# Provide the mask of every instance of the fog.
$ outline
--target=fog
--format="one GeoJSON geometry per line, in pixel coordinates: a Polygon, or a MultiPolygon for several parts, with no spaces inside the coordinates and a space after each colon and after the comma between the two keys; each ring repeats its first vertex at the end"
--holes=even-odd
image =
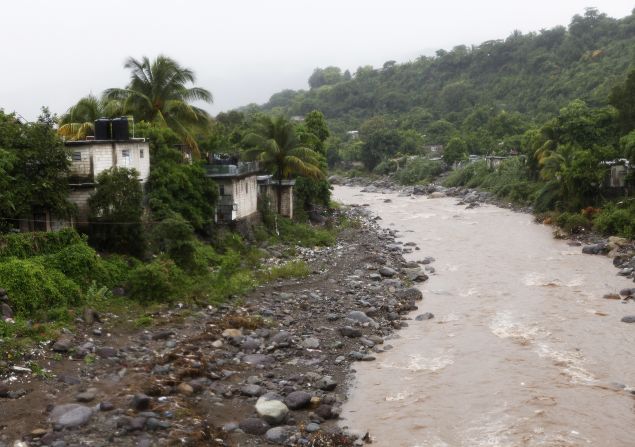
{"type": "Polygon", "coordinates": [[[0,70],[0,107],[8,112],[15,111],[27,119],[35,119],[42,105],[48,105],[53,112],[61,113],[87,93],[100,94],[105,88],[125,86],[129,75],[122,65],[127,57],[168,55],[196,72],[198,85],[211,90],[215,98],[214,104],[203,106],[212,114],[251,103],[265,103],[272,94],[286,88],[296,89],[307,88],[307,80],[314,68],[335,65],[353,72],[360,65],[379,66],[389,59],[404,62],[461,44],[477,44],[486,40],[504,38],[516,29],[527,32],[569,23],[574,14],[583,14],[585,7],[594,6],[616,19],[630,14],[634,4],[623,0],[604,0],[600,6],[574,0],[517,2],[507,0],[459,1],[390,0],[326,0],[322,1],[284,0],[183,1],[147,0],[97,2],[76,0],[22,0],[3,4],[0,16],[0,40],[2,44],[0,70]]]}

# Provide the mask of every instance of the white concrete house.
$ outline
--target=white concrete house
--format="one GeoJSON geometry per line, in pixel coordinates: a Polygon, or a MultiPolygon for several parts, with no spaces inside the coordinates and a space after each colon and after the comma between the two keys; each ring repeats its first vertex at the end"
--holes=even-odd
{"type": "Polygon", "coordinates": [[[140,181],[143,185],[147,182],[150,171],[150,161],[149,144],[143,139],[130,139],[125,141],[91,140],[65,142],[66,147],[70,150],[72,163],[70,171],[69,182],[71,189],[68,199],[77,206],[78,210],[75,223],[80,227],[86,225],[89,213],[88,200],[90,196],[95,190],[98,175],[103,172],[113,167],[134,169],[138,171],[140,181]]]}
{"type": "Polygon", "coordinates": [[[229,223],[235,221],[256,218],[258,214],[258,187],[257,180],[259,169],[258,162],[237,162],[234,164],[211,164],[207,165],[207,176],[213,179],[218,184],[219,192],[219,196],[218,203],[216,207],[216,223],[229,223]]]}

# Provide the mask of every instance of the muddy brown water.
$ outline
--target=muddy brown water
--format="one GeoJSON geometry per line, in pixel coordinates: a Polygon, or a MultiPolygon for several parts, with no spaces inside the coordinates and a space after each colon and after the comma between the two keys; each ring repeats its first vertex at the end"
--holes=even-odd
{"type": "Polygon", "coordinates": [[[395,348],[378,356],[377,361],[355,364],[355,379],[343,411],[343,425],[370,432],[377,446],[635,446],[635,400],[629,390],[635,389],[635,326],[619,322],[624,315],[635,314],[635,303],[603,299],[604,294],[635,286],[632,281],[617,276],[609,258],[581,254],[581,249],[552,238],[550,227],[534,224],[532,216],[486,205],[468,211],[453,198],[400,197],[395,194],[360,193],[359,188],[335,187],[335,199],[347,204],[368,204],[371,211],[381,217],[380,225],[400,231],[401,242],[415,242],[421,249],[405,256],[410,261],[433,255],[436,272],[421,288],[425,298],[411,316],[431,311],[436,317],[428,321],[410,321],[408,327],[399,332],[400,338],[389,342],[395,348]]]}

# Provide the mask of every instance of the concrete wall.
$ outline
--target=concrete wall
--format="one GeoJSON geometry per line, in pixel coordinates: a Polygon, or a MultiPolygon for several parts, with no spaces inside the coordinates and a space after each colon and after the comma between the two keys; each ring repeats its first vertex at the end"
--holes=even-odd
{"type": "Polygon", "coordinates": [[[234,201],[237,205],[236,215],[236,219],[243,219],[257,212],[257,175],[240,178],[236,178],[232,179],[232,193],[234,201]]]}
{"type": "Polygon", "coordinates": [[[98,142],[82,144],[74,144],[69,146],[72,157],[71,172],[71,176],[82,178],[81,183],[85,183],[94,182],[97,176],[102,172],[113,167],[135,168],[139,173],[139,177],[142,183],[146,182],[149,175],[150,167],[150,161],[149,146],[148,142],[128,141],[123,142],[98,142]],[[74,154],[80,155],[81,160],[76,160],[74,154]],[[124,156],[127,150],[128,157],[124,156]]]}
{"type": "MultiPolygon", "coordinates": [[[[285,217],[293,218],[293,186],[285,185],[281,185],[281,201],[280,214],[285,217]]],[[[274,212],[278,213],[278,185],[274,183],[265,184],[260,186],[260,195],[268,199],[270,203],[270,209],[274,212]]]]}

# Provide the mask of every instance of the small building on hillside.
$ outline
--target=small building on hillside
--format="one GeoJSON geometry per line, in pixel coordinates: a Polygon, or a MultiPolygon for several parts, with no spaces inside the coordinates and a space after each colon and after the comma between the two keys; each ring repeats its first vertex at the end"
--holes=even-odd
{"type": "Polygon", "coordinates": [[[280,181],[276,180],[270,175],[262,175],[257,178],[258,184],[258,200],[262,202],[266,201],[273,212],[277,212],[281,215],[288,218],[293,218],[293,190],[295,183],[295,179],[289,179],[280,181]],[[280,207],[278,207],[278,198],[280,198],[280,207]]]}
{"type": "Polygon", "coordinates": [[[224,159],[220,158],[213,158],[210,164],[206,165],[207,177],[212,178],[218,184],[219,194],[215,219],[217,223],[230,223],[237,220],[256,218],[258,210],[258,190],[257,179],[259,172],[259,166],[257,162],[240,162],[236,159],[229,157],[224,159]]]}
{"type": "Polygon", "coordinates": [[[347,135],[350,140],[355,140],[359,139],[359,131],[357,130],[350,130],[346,132],[347,135]]]}
{"type": "Polygon", "coordinates": [[[627,159],[617,159],[615,160],[604,161],[600,163],[609,168],[604,183],[604,187],[608,188],[621,190],[627,188],[627,178],[633,171],[632,167],[627,159]]]}
{"type": "Polygon", "coordinates": [[[503,161],[509,158],[508,156],[485,156],[487,167],[492,170],[496,169],[500,166],[503,161]]]}
{"type": "Polygon", "coordinates": [[[77,206],[77,213],[71,220],[57,217],[46,211],[35,213],[21,221],[20,231],[54,231],[70,226],[87,227],[89,214],[88,200],[96,188],[97,176],[104,171],[114,167],[133,168],[139,172],[139,179],[142,184],[146,184],[150,170],[150,159],[149,144],[142,138],[130,138],[127,125],[127,118],[112,120],[101,119],[95,123],[96,131],[96,137],[79,141],[68,141],[64,143],[69,153],[71,164],[68,180],[70,189],[68,199],[77,206]],[[113,135],[111,123],[117,121],[116,131],[113,135]]]}
{"type": "Polygon", "coordinates": [[[65,142],[66,146],[70,149],[72,161],[69,180],[70,189],[69,200],[77,206],[78,210],[76,221],[77,227],[87,226],[89,211],[88,200],[95,190],[99,174],[113,167],[135,169],[139,174],[139,180],[144,186],[148,179],[150,170],[150,160],[149,143],[142,139],[120,140],[90,140],[65,142]]]}

